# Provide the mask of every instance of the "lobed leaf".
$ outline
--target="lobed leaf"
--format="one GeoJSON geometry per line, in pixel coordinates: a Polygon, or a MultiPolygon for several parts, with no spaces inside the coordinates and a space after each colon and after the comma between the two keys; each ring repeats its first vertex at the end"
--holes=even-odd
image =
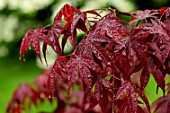
{"type": "Polygon", "coordinates": [[[16,89],[13,95],[13,97],[9,103],[8,107],[6,111],[6,112],[10,112],[12,110],[14,112],[20,112],[20,110],[24,109],[20,107],[20,104],[24,104],[26,99],[26,98],[30,98],[30,102],[28,103],[34,103],[36,106],[37,102],[36,99],[40,97],[38,96],[36,91],[33,89],[32,89],[30,85],[26,83],[22,84],[20,84],[17,90],[16,89]]]}
{"type": "Polygon", "coordinates": [[[138,22],[142,20],[146,20],[148,18],[153,19],[157,19],[157,18],[156,14],[157,15],[160,13],[156,10],[146,10],[142,11],[140,10],[134,13],[131,14],[133,15],[131,15],[133,19],[131,20],[133,21],[130,21],[129,25],[131,25],[135,23],[136,22],[138,22]]]}
{"type": "Polygon", "coordinates": [[[138,93],[142,100],[143,100],[147,107],[149,112],[150,112],[150,106],[148,100],[145,95],[141,90],[141,89],[138,88],[137,85],[133,85],[129,82],[125,81],[122,85],[117,92],[115,99],[116,101],[120,100],[125,101],[124,99],[126,99],[127,103],[128,104],[124,105],[124,108],[125,106],[127,111],[125,112],[137,112],[138,108],[138,100],[136,96],[136,93],[138,93]]]}
{"type": "Polygon", "coordinates": [[[153,108],[154,112],[155,113],[168,113],[170,108],[170,101],[169,103],[170,99],[169,95],[166,95],[168,96],[158,98],[152,105],[151,107],[153,108]]]}
{"type": "Polygon", "coordinates": [[[47,33],[48,31],[42,28],[38,28],[40,29],[32,30],[28,30],[23,39],[21,44],[20,51],[21,56],[25,57],[24,56],[25,54],[30,45],[31,43],[33,47],[33,48],[40,60],[41,60],[40,51],[40,44],[39,40],[41,39],[45,40],[47,36],[47,33]]]}

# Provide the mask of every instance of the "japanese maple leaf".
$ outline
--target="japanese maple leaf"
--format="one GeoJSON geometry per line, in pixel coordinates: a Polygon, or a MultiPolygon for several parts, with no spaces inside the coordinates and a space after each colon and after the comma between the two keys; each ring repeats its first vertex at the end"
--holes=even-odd
{"type": "Polygon", "coordinates": [[[126,26],[125,28],[125,26],[121,24],[121,22],[125,22],[124,21],[116,17],[107,17],[105,18],[100,21],[99,21],[95,27],[94,31],[88,34],[93,35],[99,35],[105,37],[107,33],[107,37],[108,35],[109,37],[114,39],[115,37],[115,40],[117,36],[125,36],[129,34],[127,28],[126,26]]]}
{"type": "Polygon", "coordinates": [[[57,74],[64,79],[67,77],[63,77],[65,76],[63,75],[66,74],[66,69],[64,68],[66,68],[64,64],[65,63],[69,60],[64,56],[59,56],[54,63],[49,74],[48,80],[47,84],[49,85],[47,85],[50,93],[51,93],[51,96],[54,97],[55,95],[54,96],[55,93],[56,79],[57,78],[59,77],[56,77],[56,73],[57,74]],[[61,74],[63,73],[64,73],[65,74],[61,74]]]}
{"type": "Polygon", "coordinates": [[[140,81],[141,81],[141,85],[142,89],[145,87],[148,82],[150,73],[152,73],[159,87],[164,91],[165,84],[163,72],[161,72],[160,68],[161,68],[168,57],[169,52],[170,50],[169,41],[169,37],[166,32],[164,28],[156,22],[151,23],[153,24],[143,24],[137,27],[134,27],[131,32],[131,40],[133,44],[132,43],[132,47],[136,53],[137,57],[138,61],[139,60],[143,67],[143,69],[140,81]]]}
{"type": "Polygon", "coordinates": [[[163,7],[159,9],[159,12],[162,18],[163,15],[165,15],[166,18],[170,16],[170,8],[168,7],[163,7]]]}
{"type": "Polygon", "coordinates": [[[108,80],[106,80],[104,76],[102,74],[98,74],[97,77],[97,79],[93,87],[94,87],[94,92],[93,90],[91,95],[90,93],[90,101],[91,99],[89,109],[93,109],[98,103],[100,107],[102,112],[105,113],[107,113],[112,105],[111,103],[110,105],[110,102],[113,97],[112,87],[112,83],[108,80]]]}
{"type": "Polygon", "coordinates": [[[168,94],[167,96],[161,97],[156,100],[151,107],[154,111],[154,113],[169,113],[170,111],[170,97],[168,94]]]}
{"type": "Polygon", "coordinates": [[[78,56],[74,55],[76,56],[71,56],[70,60],[67,62],[66,66],[68,70],[68,75],[69,73],[68,79],[69,87],[71,87],[73,82],[75,81],[77,75],[80,75],[81,78],[87,86],[89,90],[90,88],[91,90],[92,84],[92,78],[93,76],[91,74],[90,69],[96,72],[101,73],[102,71],[97,63],[94,62],[93,59],[91,59],[87,58],[82,55],[78,56]]]}
{"type": "Polygon", "coordinates": [[[166,18],[163,22],[164,24],[164,28],[167,32],[167,33],[170,37],[170,18],[166,18]]]}
{"type": "Polygon", "coordinates": [[[24,57],[25,54],[31,43],[32,45],[34,50],[38,56],[41,61],[40,50],[40,40],[42,40],[46,43],[49,43],[47,39],[47,36],[48,30],[42,29],[44,28],[38,28],[40,29],[32,30],[28,30],[23,39],[21,45],[20,50],[20,54],[24,57]]]}
{"type": "Polygon", "coordinates": [[[26,84],[20,84],[17,90],[14,92],[13,97],[9,103],[7,110],[8,113],[10,110],[15,111],[20,111],[20,104],[24,104],[24,103],[26,99],[26,98],[30,98],[30,104],[31,102],[34,103],[36,106],[37,102],[38,101],[36,101],[39,97],[37,92],[32,88],[31,87],[29,84],[25,83],[26,84]],[[15,104],[16,102],[18,107],[15,106],[15,104]]]}
{"type": "MultiPolygon", "coordinates": [[[[87,40],[89,40],[87,47],[88,46],[89,46],[98,60],[107,66],[110,65],[111,67],[111,64],[113,69],[114,67],[115,72],[120,73],[119,71],[120,70],[116,68],[116,65],[114,65],[115,60],[118,59],[119,59],[119,55],[122,54],[121,52],[125,47],[128,40],[125,36],[126,36],[129,34],[126,27],[121,24],[122,20],[119,19],[115,17],[107,17],[97,23],[96,24],[96,25],[92,27],[92,28],[87,36],[87,40]],[[105,47],[101,45],[104,44],[105,44],[105,47]],[[111,31],[109,30],[112,29],[111,31]],[[116,27],[117,26],[119,27],[116,27]]],[[[104,66],[103,69],[105,68],[104,66]]]]}
{"type": "Polygon", "coordinates": [[[59,26],[56,28],[60,28],[59,27],[63,21],[63,18],[66,22],[66,24],[61,28],[63,29],[59,29],[57,33],[60,37],[61,34],[65,34],[64,35],[62,39],[62,48],[63,50],[66,43],[66,39],[67,41],[68,37],[71,43],[74,48],[76,47],[75,44],[76,40],[77,30],[76,30],[77,28],[85,32],[87,32],[87,29],[85,24],[87,19],[87,15],[88,13],[93,15],[100,16],[97,12],[93,10],[89,11],[86,11],[82,12],[78,9],[74,7],[67,4],[65,5],[61,9],[57,14],[54,19],[54,26],[59,26]]]}
{"type": "Polygon", "coordinates": [[[146,20],[148,18],[153,19],[157,19],[157,16],[155,16],[159,14],[159,11],[155,10],[146,10],[142,11],[138,11],[134,13],[132,13],[132,18],[135,20],[130,21],[129,25],[135,24],[134,23],[142,20],[146,20]]]}
{"type": "Polygon", "coordinates": [[[135,85],[134,85],[127,81],[123,81],[122,83],[123,83],[122,85],[117,92],[116,95],[115,99],[116,101],[121,100],[125,98],[127,102],[126,101],[124,107],[126,107],[126,111],[127,113],[136,112],[138,111],[138,100],[136,94],[140,94],[139,95],[142,99],[146,105],[150,113],[150,110],[149,103],[146,97],[143,92],[142,92],[140,88],[139,88],[135,85]]]}

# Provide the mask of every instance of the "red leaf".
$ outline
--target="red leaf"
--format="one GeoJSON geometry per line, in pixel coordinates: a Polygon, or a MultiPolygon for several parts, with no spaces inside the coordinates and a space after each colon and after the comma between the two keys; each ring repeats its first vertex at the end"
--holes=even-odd
{"type": "Polygon", "coordinates": [[[38,38],[34,37],[33,37],[31,41],[32,45],[34,50],[38,56],[41,62],[42,62],[40,54],[40,43],[38,38]]]}
{"type": "Polygon", "coordinates": [[[169,112],[170,108],[170,96],[168,95],[166,96],[164,96],[159,98],[154,102],[152,106],[151,106],[154,111],[154,113],[169,113],[170,111],[169,112]]]}
{"type": "MultiPolygon", "coordinates": [[[[27,49],[28,49],[29,45],[32,44],[34,50],[38,56],[41,61],[40,50],[40,45],[39,41],[41,38],[44,42],[45,38],[46,40],[47,34],[48,31],[42,28],[38,28],[40,29],[32,30],[28,30],[24,37],[24,38],[21,44],[20,52],[23,57],[24,55],[25,54],[27,49]]],[[[45,42],[49,43],[48,41],[45,42]]]]}
{"type": "Polygon", "coordinates": [[[101,109],[102,113],[107,113],[109,110],[109,113],[111,109],[110,108],[112,104],[113,103],[110,103],[112,98],[112,94],[113,96],[111,89],[112,85],[111,87],[111,82],[106,80],[106,79],[101,76],[103,75],[98,74],[97,77],[97,79],[93,87],[94,87],[92,94],[90,94],[90,104],[89,109],[93,109],[98,103],[101,109]]]}
{"type": "Polygon", "coordinates": [[[21,45],[20,52],[20,53],[24,58],[24,56],[26,52],[29,47],[30,43],[30,40],[26,38],[23,38],[21,45]]]}
{"type": "Polygon", "coordinates": [[[131,20],[134,20],[135,18],[132,14],[131,16],[131,20]]]}
{"type": "Polygon", "coordinates": [[[26,98],[30,98],[30,102],[34,103],[36,106],[36,99],[40,98],[39,97],[37,92],[33,89],[31,87],[29,84],[25,83],[26,84],[20,84],[18,88],[15,91],[13,95],[13,97],[9,103],[7,110],[8,113],[10,110],[11,110],[15,112],[15,110],[18,112],[20,112],[20,107],[19,107],[21,103],[23,105],[26,99],[26,98]],[[16,103],[18,107],[15,107],[16,103]]]}
{"type": "Polygon", "coordinates": [[[167,8],[168,7],[163,7],[159,9],[159,14],[162,16],[167,8]]]}
{"type": "Polygon", "coordinates": [[[59,74],[62,78],[66,78],[62,75],[62,72],[65,72],[66,73],[65,67],[63,63],[67,62],[69,60],[64,56],[60,56],[56,59],[55,64],[54,62],[52,69],[51,67],[51,71],[48,79],[48,88],[51,94],[52,98],[54,97],[55,90],[56,80],[55,82],[56,77],[56,73],[59,74]]]}
{"type": "Polygon", "coordinates": [[[56,73],[56,67],[57,63],[55,62],[51,70],[48,80],[47,85],[48,83],[48,89],[51,95],[50,94],[51,98],[54,98],[55,90],[56,81],[55,83],[56,75],[55,77],[56,73]]]}
{"type": "Polygon", "coordinates": [[[13,112],[11,113],[21,113],[21,111],[20,107],[14,107],[13,112]]]}
{"type": "Polygon", "coordinates": [[[138,106],[138,112],[136,113],[146,113],[142,107],[138,106]]]}
{"type": "MultiPolygon", "coordinates": [[[[86,13],[82,13],[81,11],[76,8],[67,4],[65,5],[64,5],[62,9],[59,11],[54,20],[54,26],[60,27],[60,25],[62,22],[62,15],[64,19],[65,19],[66,23],[62,29],[60,29],[56,32],[58,35],[57,37],[58,39],[61,34],[64,34],[62,41],[62,52],[64,49],[64,47],[66,43],[67,39],[68,38],[69,38],[71,43],[74,48],[76,47],[75,42],[76,44],[76,40],[77,30],[76,29],[78,28],[85,32],[87,32],[87,31],[86,27],[85,22],[87,18],[86,17],[86,13]],[[74,15],[77,14],[77,16],[74,15]]],[[[59,44],[56,45],[57,47],[55,48],[60,48],[59,44]]],[[[57,40],[56,43],[58,40],[57,38],[57,40]]],[[[54,46],[54,45],[56,44],[52,45],[54,46]]]]}
{"type": "Polygon", "coordinates": [[[80,15],[76,16],[72,23],[71,24],[70,28],[71,36],[70,41],[73,47],[75,48],[76,36],[77,30],[76,32],[76,27],[78,27],[83,31],[87,32],[86,26],[85,25],[85,21],[86,19],[84,14],[82,12],[80,15]]]}
{"type": "Polygon", "coordinates": [[[122,86],[121,86],[117,92],[115,100],[118,100],[124,97],[124,95],[127,95],[129,87],[131,87],[129,85],[131,84],[124,82],[122,86]]]}
{"type": "Polygon", "coordinates": [[[149,66],[145,66],[142,71],[140,78],[140,83],[142,91],[146,86],[149,80],[150,74],[149,66]]]}
{"type": "Polygon", "coordinates": [[[123,98],[127,97],[127,100],[123,100],[123,101],[127,101],[127,104],[123,106],[125,107],[123,108],[126,108],[126,112],[130,113],[131,112],[137,112],[137,104],[138,104],[137,100],[136,93],[133,88],[129,82],[124,82],[122,86],[121,87],[117,92],[115,100],[118,101],[118,100],[122,100],[123,98]],[[128,107],[127,105],[128,103],[128,107]]]}
{"type": "Polygon", "coordinates": [[[79,12],[81,11],[76,8],[67,4],[65,4],[60,10],[57,14],[55,18],[54,19],[54,23],[58,23],[58,21],[61,21],[62,17],[63,14],[65,20],[68,22],[72,21],[73,20],[74,12],[79,13],[81,13],[79,12]]]}
{"type": "Polygon", "coordinates": [[[43,43],[43,49],[42,47],[43,53],[43,54],[46,64],[48,65],[46,58],[46,56],[47,44],[45,43],[43,43]]]}
{"type": "Polygon", "coordinates": [[[145,10],[143,11],[138,11],[134,13],[132,13],[133,17],[135,17],[135,19],[129,22],[129,25],[131,25],[135,23],[136,22],[147,19],[147,18],[156,19],[157,19],[157,16],[156,15],[160,13],[156,10],[145,10]]]}
{"type": "Polygon", "coordinates": [[[81,78],[85,83],[88,86],[89,90],[92,86],[91,87],[92,83],[92,79],[91,81],[92,77],[91,79],[92,76],[89,69],[93,70],[97,72],[102,72],[102,71],[98,65],[92,60],[91,59],[87,59],[83,57],[79,56],[81,57],[74,58],[70,58],[70,59],[66,65],[66,66],[68,69],[69,78],[68,79],[69,85],[70,83],[69,87],[71,87],[73,82],[75,81],[75,77],[79,74],[80,74],[81,78]]]}
{"type": "Polygon", "coordinates": [[[116,96],[115,100],[116,98],[116,101],[120,100],[126,97],[127,96],[128,105],[125,106],[130,108],[127,108],[129,112],[130,109],[130,112],[137,112],[138,101],[136,95],[137,92],[141,98],[145,103],[150,113],[150,110],[149,103],[146,97],[142,91],[135,85],[133,85],[129,82],[125,82],[127,81],[123,82],[123,84],[119,89],[117,92],[116,96]]]}
{"type": "Polygon", "coordinates": [[[162,89],[163,93],[165,93],[165,82],[164,77],[162,73],[159,69],[158,66],[159,68],[159,66],[155,64],[154,59],[152,59],[150,64],[151,66],[151,71],[156,82],[158,86],[162,89]]]}
{"type": "Polygon", "coordinates": [[[139,89],[137,85],[133,85],[133,87],[136,93],[137,92],[138,93],[140,97],[144,102],[149,112],[150,113],[150,105],[148,100],[143,91],[141,91],[140,87],[139,89]]]}
{"type": "Polygon", "coordinates": [[[60,68],[59,70],[58,66],[56,66],[56,73],[61,76],[62,76],[61,73],[60,68]]]}
{"type": "Polygon", "coordinates": [[[48,35],[48,37],[51,37],[52,39],[52,43],[49,44],[58,55],[62,55],[62,51],[59,43],[59,36],[55,36],[57,35],[54,27],[50,30],[50,31],[48,35]]]}
{"type": "Polygon", "coordinates": [[[64,56],[59,56],[57,59],[58,61],[67,62],[69,60],[64,56]]]}

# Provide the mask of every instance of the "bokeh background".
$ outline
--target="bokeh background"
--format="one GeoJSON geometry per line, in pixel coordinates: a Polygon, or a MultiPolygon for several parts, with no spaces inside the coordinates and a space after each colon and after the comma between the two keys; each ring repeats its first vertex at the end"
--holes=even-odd
{"type": "MultiPolygon", "coordinates": [[[[86,10],[91,9],[108,7],[115,8],[121,11],[132,12],[137,10],[152,9],[164,7],[170,5],[170,0],[0,0],[0,113],[4,113],[9,101],[18,85],[25,82],[33,84],[34,80],[41,72],[44,67],[47,67],[45,63],[40,63],[34,52],[30,49],[27,53],[25,62],[20,60],[19,50],[21,41],[25,34],[28,29],[34,29],[45,26],[48,24],[52,23],[54,17],[59,9],[66,3],[74,6],[82,10],[86,10]]],[[[155,92],[153,92],[156,87],[155,81],[152,77],[149,84],[145,90],[146,93],[149,98],[150,103],[151,103],[162,94],[160,93],[154,96],[155,92]]],[[[48,53],[47,59],[49,64],[53,62],[56,56],[49,47],[47,54],[48,53]]]]}

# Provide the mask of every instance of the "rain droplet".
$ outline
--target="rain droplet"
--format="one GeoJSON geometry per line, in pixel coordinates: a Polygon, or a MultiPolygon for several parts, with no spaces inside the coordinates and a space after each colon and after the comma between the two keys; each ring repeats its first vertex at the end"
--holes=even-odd
{"type": "Polygon", "coordinates": [[[52,98],[51,94],[50,96],[49,94],[49,98],[52,98]]]}
{"type": "Polygon", "coordinates": [[[103,59],[99,56],[98,59],[101,60],[103,59]]]}
{"type": "Polygon", "coordinates": [[[110,66],[111,66],[111,62],[107,62],[107,65],[110,66]]]}
{"type": "Polygon", "coordinates": [[[71,79],[70,75],[69,77],[68,75],[68,81],[72,80],[71,79]]]}
{"type": "Polygon", "coordinates": [[[64,68],[62,68],[62,71],[66,72],[66,69],[64,68]]]}
{"type": "Polygon", "coordinates": [[[165,48],[165,45],[163,45],[161,46],[160,47],[161,50],[165,48]]]}
{"type": "Polygon", "coordinates": [[[132,66],[133,65],[131,61],[129,65],[132,66]]]}

